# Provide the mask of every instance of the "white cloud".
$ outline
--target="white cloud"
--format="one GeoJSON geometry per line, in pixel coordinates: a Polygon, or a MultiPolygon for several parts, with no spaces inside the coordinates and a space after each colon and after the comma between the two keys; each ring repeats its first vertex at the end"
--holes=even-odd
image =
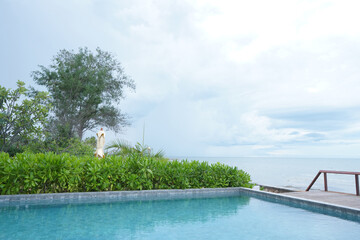
{"type": "Polygon", "coordinates": [[[313,41],[317,39],[325,37],[342,35],[355,37],[359,37],[360,32],[355,24],[360,21],[360,17],[356,10],[360,4],[356,1],[288,1],[284,0],[272,1],[265,1],[197,1],[194,5],[202,14],[197,23],[199,30],[204,32],[211,41],[217,42],[229,59],[240,63],[253,61],[263,52],[279,46],[287,45],[291,42],[297,43],[300,41],[313,41]],[[212,9],[212,12],[200,11],[206,7],[212,9]]]}
{"type": "Polygon", "coordinates": [[[104,2],[90,1],[69,2],[59,1],[53,3],[42,1],[32,1],[31,5],[24,3],[15,4],[4,16],[14,31],[0,42],[2,46],[6,46],[5,55],[0,56],[2,74],[12,78],[26,80],[36,64],[47,65],[58,49],[85,46],[92,48],[97,46],[114,53],[137,84],[136,93],[127,93],[127,97],[119,106],[133,118],[133,126],[119,136],[134,142],[141,141],[143,123],[146,123],[146,142],[155,148],[162,148],[170,155],[225,155],[229,156],[290,155],[309,156],[343,149],[342,155],[356,154],[358,145],[356,141],[360,119],[355,110],[360,106],[359,57],[360,30],[357,25],[360,20],[358,1],[279,1],[213,1],[209,0],[189,1],[155,1],[108,1],[104,2]],[[32,43],[20,44],[17,39],[30,39],[32,43]],[[10,62],[12,67],[18,64],[23,71],[14,71],[15,67],[9,68],[10,62]],[[18,30],[22,21],[28,30],[18,30]],[[311,115],[320,115],[324,117],[311,119],[311,115]],[[59,37],[54,40],[52,33],[59,37]],[[53,10],[50,17],[48,9],[53,10]],[[343,118],[335,116],[344,114],[343,118]],[[333,110],[337,113],[328,114],[333,110]]]}

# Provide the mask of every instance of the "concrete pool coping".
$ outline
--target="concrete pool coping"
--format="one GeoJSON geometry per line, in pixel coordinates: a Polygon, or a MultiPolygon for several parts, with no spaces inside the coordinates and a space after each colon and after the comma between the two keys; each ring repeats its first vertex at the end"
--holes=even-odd
{"type": "Polygon", "coordinates": [[[353,220],[360,221],[360,209],[342,205],[330,203],[327,202],[290,195],[287,195],[287,193],[275,193],[257,190],[243,188],[241,191],[248,194],[253,197],[257,197],[261,199],[286,205],[294,207],[322,213],[328,215],[336,216],[341,218],[353,220]]]}
{"type": "Polygon", "coordinates": [[[360,221],[360,209],[351,207],[328,203],[321,201],[307,199],[299,197],[263,191],[240,187],[235,187],[233,188],[214,188],[192,189],[151,190],[129,191],[94,192],[64,193],[13,195],[0,195],[0,207],[9,206],[15,206],[64,204],[76,204],[97,202],[101,199],[101,202],[125,201],[138,200],[177,199],[194,198],[236,196],[240,194],[290,206],[317,212],[342,218],[360,221]]]}

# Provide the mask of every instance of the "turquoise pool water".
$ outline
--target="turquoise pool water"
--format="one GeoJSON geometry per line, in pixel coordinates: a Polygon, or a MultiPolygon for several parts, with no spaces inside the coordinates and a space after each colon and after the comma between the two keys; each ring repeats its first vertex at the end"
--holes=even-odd
{"type": "Polygon", "coordinates": [[[124,201],[101,203],[38,205],[12,206],[0,207],[0,239],[98,239],[196,239],[270,239],[314,239],[318,240],[325,239],[357,239],[360,235],[360,223],[326,215],[246,196],[231,196],[229,197],[199,198],[170,200],[150,200],[124,201]]]}

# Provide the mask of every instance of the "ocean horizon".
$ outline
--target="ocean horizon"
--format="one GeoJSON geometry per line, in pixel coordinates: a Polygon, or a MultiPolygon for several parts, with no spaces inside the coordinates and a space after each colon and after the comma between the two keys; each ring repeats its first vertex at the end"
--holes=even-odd
{"type": "MultiPolygon", "coordinates": [[[[175,156],[170,159],[181,159],[205,161],[211,164],[219,162],[230,166],[234,166],[245,171],[250,174],[252,182],[258,184],[290,188],[298,190],[305,190],[317,174],[319,170],[330,170],[345,171],[360,172],[360,158],[310,158],[278,157],[207,157],[185,156],[175,156]]],[[[355,194],[355,179],[354,175],[350,175],[328,174],[327,178],[328,182],[328,190],[355,194]]],[[[312,188],[323,190],[324,186],[323,176],[321,175],[312,188]]]]}

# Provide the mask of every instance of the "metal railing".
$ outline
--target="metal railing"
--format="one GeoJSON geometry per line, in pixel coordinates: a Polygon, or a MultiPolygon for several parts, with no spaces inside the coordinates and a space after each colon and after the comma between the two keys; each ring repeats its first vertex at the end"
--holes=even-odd
{"type": "Polygon", "coordinates": [[[328,173],[337,174],[355,175],[355,179],[356,195],[358,196],[360,195],[359,184],[359,178],[360,172],[354,172],[342,171],[324,170],[320,170],[311,183],[306,190],[307,191],[309,191],[313,185],[322,173],[324,174],[324,190],[328,192],[327,176],[328,173]]]}

